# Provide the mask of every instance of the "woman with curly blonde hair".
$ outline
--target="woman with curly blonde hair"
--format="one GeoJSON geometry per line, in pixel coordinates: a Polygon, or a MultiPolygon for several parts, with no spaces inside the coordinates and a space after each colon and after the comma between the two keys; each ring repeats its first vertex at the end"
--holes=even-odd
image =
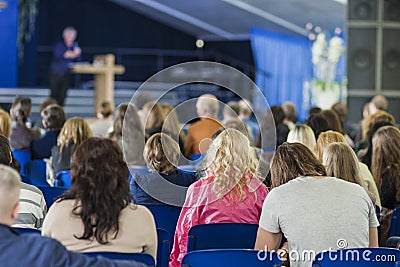
{"type": "Polygon", "coordinates": [[[66,170],[70,170],[70,160],[73,153],[76,147],[80,145],[85,140],[92,136],[92,132],[87,122],[82,118],[77,117],[73,117],[66,121],[58,137],[57,142],[57,146],[54,146],[51,151],[52,160],[51,164],[55,174],[60,171],[66,170]]]}
{"type": "Polygon", "coordinates": [[[220,133],[208,149],[205,159],[208,164],[206,171],[206,176],[191,185],[188,189],[185,203],[178,220],[174,238],[174,243],[170,258],[171,258],[170,267],[180,266],[183,257],[186,253],[186,249],[189,229],[195,225],[201,224],[229,222],[240,223],[258,223],[262,207],[263,202],[268,192],[267,188],[263,184],[256,172],[256,165],[252,158],[253,152],[248,138],[237,130],[231,129],[227,129],[220,133]]]}

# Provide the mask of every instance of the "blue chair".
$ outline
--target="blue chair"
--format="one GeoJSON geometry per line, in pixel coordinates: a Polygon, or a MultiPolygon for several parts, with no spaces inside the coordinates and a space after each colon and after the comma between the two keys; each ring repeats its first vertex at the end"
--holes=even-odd
{"type": "Polygon", "coordinates": [[[258,224],[232,223],[215,223],[211,224],[202,224],[193,226],[189,231],[188,236],[188,251],[211,249],[253,249],[257,234],[258,228],[258,224]]]}
{"type": "Polygon", "coordinates": [[[27,162],[31,160],[31,154],[29,150],[13,150],[12,153],[13,153],[13,157],[19,162],[21,169],[20,173],[23,174],[24,174],[24,166],[27,162]]]}
{"type": "Polygon", "coordinates": [[[334,251],[328,251],[319,253],[316,255],[312,266],[315,267],[344,267],[342,266],[351,267],[362,266],[369,267],[367,266],[392,267],[395,265],[395,262],[400,260],[400,250],[389,248],[349,248],[351,249],[346,249],[334,251]]]}
{"type": "Polygon", "coordinates": [[[194,251],[187,253],[184,257],[182,261],[182,267],[205,267],[203,266],[212,267],[241,267],[245,266],[258,267],[270,267],[281,266],[282,263],[276,253],[259,251],[255,250],[239,249],[220,249],[216,250],[204,250],[194,251]]]}
{"type": "Polygon", "coordinates": [[[168,232],[171,238],[171,241],[173,237],[175,232],[177,221],[179,217],[181,209],[180,207],[171,206],[167,205],[146,205],[146,207],[150,210],[154,217],[156,225],[157,228],[164,229],[168,232]]]}
{"type": "Polygon", "coordinates": [[[389,233],[389,237],[394,236],[400,236],[400,208],[396,208],[393,212],[391,222],[389,233]]]}
{"type": "Polygon", "coordinates": [[[87,252],[82,254],[91,257],[96,257],[101,256],[105,258],[116,260],[132,260],[146,264],[146,265],[151,267],[155,267],[155,261],[153,257],[151,255],[142,253],[126,253],[106,252],[87,252]]]}
{"type": "Polygon", "coordinates": [[[67,188],[56,187],[44,186],[38,186],[38,187],[42,192],[44,196],[46,202],[47,208],[50,208],[54,201],[57,197],[63,194],[67,191],[67,188]]]}
{"type": "Polygon", "coordinates": [[[41,235],[41,231],[37,229],[28,228],[14,227],[12,228],[21,234],[36,234],[41,235]]]}
{"type": "Polygon", "coordinates": [[[25,164],[24,169],[24,174],[30,178],[31,178],[32,182],[34,181],[36,184],[47,185],[48,185],[47,181],[46,180],[46,164],[44,160],[30,160],[25,164]]]}
{"type": "Polygon", "coordinates": [[[157,229],[158,246],[157,253],[157,267],[168,267],[170,251],[171,249],[171,240],[169,234],[166,230],[158,228],[157,229]]]}
{"type": "Polygon", "coordinates": [[[195,173],[195,166],[191,165],[180,165],[182,166],[178,166],[178,169],[182,171],[182,172],[189,173],[195,173]]]}
{"type": "Polygon", "coordinates": [[[58,187],[70,188],[72,184],[71,185],[70,171],[68,170],[66,171],[61,171],[56,174],[55,179],[55,186],[58,187]]]}

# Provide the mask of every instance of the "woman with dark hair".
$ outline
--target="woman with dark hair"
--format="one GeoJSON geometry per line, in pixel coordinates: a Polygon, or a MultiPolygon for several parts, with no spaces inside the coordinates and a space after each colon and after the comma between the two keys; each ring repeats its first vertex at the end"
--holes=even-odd
{"type": "Polygon", "coordinates": [[[76,148],[71,160],[71,175],[72,187],[51,206],[43,225],[42,234],[60,241],[69,250],[83,252],[96,252],[103,251],[129,253],[147,253],[156,258],[157,246],[157,238],[154,218],[148,209],[143,206],[131,204],[132,198],[129,188],[128,179],[129,171],[123,157],[121,150],[117,144],[111,140],[98,138],[89,138],[76,148]]]}
{"type": "Polygon", "coordinates": [[[312,251],[316,253],[333,248],[337,248],[337,242],[341,239],[345,239],[349,247],[377,247],[377,230],[378,222],[375,213],[375,208],[363,187],[334,177],[327,177],[324,166],[305,145],[298,143],[284,143],[277,149],[271,165],[272,189],[265,199],[259,223],[255,249],[262,250],[266,248],[270,251],[278,249],[283,233],[287,239],[289,251],[293,251],[289,255],[300,255],[297,257],[290,257],[290,266],[311,266],[312,259],[308,257],[300,257],[306,255],[305,251],[312,251]]]}
{"type": "Polygon", "coordinates": [[[18,97],[14,102],[10,110],[11,117],[13,120],[12,131],[10,137],[9,136],[11,147],[16,150],[29,150],[29,147],[32,140],[40,139],[41,133],[36,129],[28,128],[26,124],[28,121],[31,111],[31,99],[24,97],[18,97]]]}
{"type": "Polygon", "coordinates": [[[314,133],[316,140],[318,139],[319,134],[325,131],[329,130],[329,125],[327,119],[323,116],[321,112],[317,113],[313,113],[307,118],[306,123],[309,127],[310,126],[314,133]]]}

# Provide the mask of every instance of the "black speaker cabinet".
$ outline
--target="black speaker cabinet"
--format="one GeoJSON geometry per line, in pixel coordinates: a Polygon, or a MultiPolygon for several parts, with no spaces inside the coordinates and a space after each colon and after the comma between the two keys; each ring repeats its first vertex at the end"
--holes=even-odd
{"type": "Polygon", "coordinates": [[[348,0],[348,7],[347,40],[347,63],[348,85],[349,93],[351,90],[362,91],[370,91],[383,92],[386,90],[396,90],[400,91],[400,0],[348,0]]]}

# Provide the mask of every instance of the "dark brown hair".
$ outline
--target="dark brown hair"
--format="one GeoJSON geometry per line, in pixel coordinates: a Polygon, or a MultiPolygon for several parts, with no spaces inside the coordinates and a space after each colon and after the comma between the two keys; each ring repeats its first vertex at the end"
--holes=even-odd
{"type": "Polygon", "coordinates": [[[300,143],[288,143],[286,142],[279,146],[273,158],[270,171],[271,171],[272,188],[277,187],[290,181],[298,177],[303,176],[326,176],[326,171],[324,167],[321,162],[317,159],[311,150],[304,145],[300,143]]]}
{"type": "Polygon", "coordinates": [[[30,116],[32,103],[30,98],[20,96],[18,97],[17,97],[12,105],[11,110],[11,117],[17,121],[19,123],[25,124],[30,116]]]}
{"type": "Polygon", "coordinates": [[[400,165],[399,161],[400,155],[400,131],[396,127],[392,126],[383,126],[377,130],[372,139],[373,146],[372,157],[371,172],[375,180],[377,186],[379,191],[381,189],[382,181],[382,177],[385,173],[389,178],[389,182],[391,186],[396,188],[396,200],[400,202],[400,165]]]}
{"type": "Polygon", "coordinates": [[[119,230],[119,219],[121,211],[132,201],[128,181],[129,170],[123,159],[123,154],[117,143],[108,139],[96,138],[89,138],[76,148],[71,159],[71,175],[72,187],[65,195],[61,197],[61,201],[65,199],[73,199],[78,201],[72,212],[75,215],[80,216],[84,225],[84,233],[80,236],[75,236],[77,239],[90,240],[94,238],[101,244],[107,244],[109,241],[109,235],[114,233],[113,238],[116,238],[119,230]]]}
{"type": "Polygon", "coordinates": [[[335,111],[331,110],[323,110],[321,113],[326,120],[327,121],[329,130],[336,131],[336,132],[343,133],[343,128],[340,119],[338,115],[335,111]]]}
{"type": "Polygon", "coordinates": [[[61,105],[53,104],[48,106],[42,111],[41,116],[45,123],[45,127],[48,129],[53,130],[60,130],[63,126],[66,120],[66,115],[61,105]]]}

